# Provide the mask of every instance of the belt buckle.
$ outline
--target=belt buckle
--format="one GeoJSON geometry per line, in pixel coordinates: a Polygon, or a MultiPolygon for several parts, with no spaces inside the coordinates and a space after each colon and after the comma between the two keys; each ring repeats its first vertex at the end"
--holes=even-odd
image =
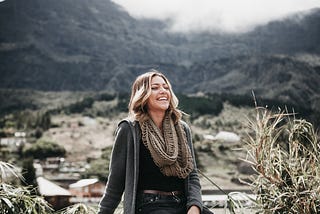
{"type": "Polygon", "coordinates": [[[180,202],[180,198],[178,197],[177,196],[174,191],[171,191],[171,193],[173,197],[176,201],[176,202],[180,202]]]}

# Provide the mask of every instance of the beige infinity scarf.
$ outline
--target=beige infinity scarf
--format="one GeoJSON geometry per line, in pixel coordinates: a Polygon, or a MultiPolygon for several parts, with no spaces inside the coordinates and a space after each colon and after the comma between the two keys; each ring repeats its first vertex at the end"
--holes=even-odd
{"type": "Polygon", "coordinates": [[[188,147],[186,136],[181,123],[179,121],[175,126],[172,119],[170,119],[169,115],[166,115],[164,119],[163,126],[163,136],[159,129],[150,118],[139,124],[142,131],[142,139],[144,144],[150,152],[154,162],[160,169],[163,174],[167,176],[176,176],[180,178],[186,178],[193,169],[193,162],[189,146],[188,147]]]}

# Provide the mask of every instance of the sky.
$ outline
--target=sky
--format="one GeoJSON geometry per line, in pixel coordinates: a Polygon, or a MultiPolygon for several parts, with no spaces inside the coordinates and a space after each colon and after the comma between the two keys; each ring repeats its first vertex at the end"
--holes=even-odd
{"type": "Polygon", "coordinates": [[[320,8],[320,0],[111,0],[115,3],[121,6],[133,17],[138,19],[147,18],[162,20],[168,22],[168,30],[175,32],[194,32],[205,31],[218,32],[241,33],[252,30],[255,26],[265,24],[271,21],[282,19],[287,16],[296,12],[303,12],[316,7],[320,8]]]}

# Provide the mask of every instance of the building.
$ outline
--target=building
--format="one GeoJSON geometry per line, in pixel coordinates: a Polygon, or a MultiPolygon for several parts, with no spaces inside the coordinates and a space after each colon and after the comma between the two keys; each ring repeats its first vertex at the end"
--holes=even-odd
{"type": "Polygon", "coordinates": [[[94,197],[100,197],[102,196],[104,191],[105,185],[96,178],[92,178],[94,179],[82,179],[74,183],[69,185],[69,190],[73,196],[80,198],[89,197],[89,198],[94,197]]]}
{"type": "Polygon", "coordinates": [[[56,184],[48,180],[43,177],[39,177],[37,178],[38,190],[39,192],[45,199],[53,208],[55,210],[59,210],[68,206],[71,205],[70,200],[71,194],[68,190],[63,188],[56,184]]]}

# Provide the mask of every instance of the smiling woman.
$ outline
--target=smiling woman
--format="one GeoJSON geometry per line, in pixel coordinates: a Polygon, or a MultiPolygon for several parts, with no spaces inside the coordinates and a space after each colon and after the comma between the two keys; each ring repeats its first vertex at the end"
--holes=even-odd
{"type": "Polygon", "coordinates": [[[160,214],[164,213],[171,214],[200,214],[203,209],[201,195],[201,189],[195,161],[190,129],[188,125],[181,120],[182,113],[178,108],[178,100],[173,91],[169,80],[161,73],[155,70],[150,71],[137,77],[132,86],[130,102],[129,103],[129,118],[120,121],[118,128],[112,153],[108,181],[104,194],[99,205],[99,214],[105,214],[114,213],[124,193],[124,213],[131,214],[160,214]]]}

